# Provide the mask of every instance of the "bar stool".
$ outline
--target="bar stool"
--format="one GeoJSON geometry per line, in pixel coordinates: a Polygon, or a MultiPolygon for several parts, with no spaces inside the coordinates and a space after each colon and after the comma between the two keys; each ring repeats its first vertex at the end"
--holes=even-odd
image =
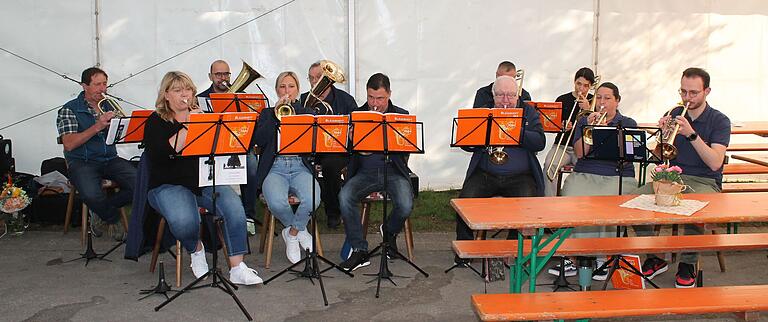
{"type": "MultiPolygon", "coordinates": [[[[363,239],[367,241],[367,236],[370,213],[372,203],[382,201],[384,196],[379,192],[372,193],[362,200],[361,211],[361,221],[363,229],[363,239]]],[[[408,257],[410,261],[414,260],[413,250],[414,246],[410,217],[405,220],[403,231],[404,229],[404,236],[406,244],[408,257]]]]}
{"type": "MultiPolygon", "coordinates": [[[[263,223],[260,234],[260,243],[259,252],[264,254],[266,249],[264,265],[266,269],[270,268],[271,263],[276,221],[269,208],[262,194],[258,197],[264,206],[263,223]]],[[[321,256],[323,256],[323,250],[319,232],[314,215],[310,219],[310,224],[313,230],[314,228],[315,244],[317,248],[317,253],[321,256]]],[[[300,201],[295,195],[288,195],[288,204],[293,207],[300,205],[300,201]]]]}
{"type": "MultiPolygon", "coordinates": [[[[70,184],[70,192],[68,198],[67,208],[64,222],[63,233],[67,235],[70,226],[72,214],[75,202],[74,201],[77,191],[75,187],[70,184]]],[[[85,202],[82,202],[81,219],[81,246],[84,246],[87,234],[87,216],[89,215],[88,208],[85,202]]],[[[104,178],[101,182],[101,188],[107,193],[115,193],[119,191],[120,187],[116,182],[104,178]]],[[[128,231],[128,225],[127,212],[125,207],[119,208],[121,220],[127,234],[128,231]]]]}

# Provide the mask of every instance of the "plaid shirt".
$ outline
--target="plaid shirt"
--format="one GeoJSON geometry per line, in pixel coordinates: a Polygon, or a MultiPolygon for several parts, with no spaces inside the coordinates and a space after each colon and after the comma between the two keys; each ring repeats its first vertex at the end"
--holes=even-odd
{"type": "MultiPolygon", "coordinates": [[[[60,137],[67,134],[78,133],[78,122],[75,114],[70,107],[64,106],[58,111],[57,122],[57,128],[59,136],[60,137]]],[[[94,109],[91,108],[90,111],[96,120],[98,117],[98,112],[94,109]]],[[[83,103],[88,107],[87,102],[83,97],[83,103]]]]}

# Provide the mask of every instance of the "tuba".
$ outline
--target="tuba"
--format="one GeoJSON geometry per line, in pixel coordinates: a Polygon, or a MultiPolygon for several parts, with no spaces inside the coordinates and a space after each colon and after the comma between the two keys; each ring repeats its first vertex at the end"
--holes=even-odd
{"type": "Polygon", "coordinates": [[[96,109],[99,115],[101,115],[108,111],[112,111],[115,113],[115,117],[121,118],[126,116],[126,114],[118,103],[116,98],[104,92],[102,94],[103,98],[99,101],[98,101],[96,105],[96,109]],[[109,106],[109,109],[104,109],[109,106]]]}
{"type": "Polygon", "coordinates": [[[321,60],[319,65],[322,73],[321,79],[314,85],[310,91],[304,104],[304,108],[311,108],[316,114],[325,115],[333,114],[333,109],[328,103],[320,99],[320,95],[326,91],[331,86],[335,83],[344,83],[345,79],[344,72],[340,66],[329,60],[321,60]]]}
{"type": "Polygon", "coordinates": [[[242,91],[249,86],[252,82],[261,77],[259,73],[245,62],[243,60],[241,70],[235,80],[233,84],[229,84],[225,82],[225,84],[228,88],[228,93],[236,93],[242,91]]]}
{"type": "MultiPolygon", "coordinates": [[[[677,149],[674,145],[674,141],[679,131],[680,125],[676,123],[675,117],[671,117],[669,121],[662,126],[660,138],[657,137],[658,144],[654,151],[656,155],[660,155],[666,161],[674,159],[677,157],[677,149]]],[[[680,115],[684,117],[686,114],[690,104],[690,101],[683,106],[682,102],[667,111],[664,116],[671,116],[671,112],[675,109],[682,106],[683,109],[680,115]]]]}
{"type": "MultiPolygon", "coordinates": [[[[550,181],[554,181],[557,177],[558,173],[561,169],[564,158],[567,152],[567,146],[570,142],[573,135],[574,129],[571,129],[568,134],[567,139],[565,135],[561,135],[559,140],[553,148],[559,149],[558,147],[562,145],[566,145],[566,147],[562,149],[562,153],[560,150],[556,150],[556,152],[552,159],[553,160],[558,159],[557,163],[551,162],[551,160],[546,172],[547,177],[550,181]],[[563,141],[564,137],[566,141],[563,141]]],[[[595,76],[595,80],[587,93],[583,96],[586,100],[589,94],[589,91],[596,93],[597,88],[599,87],[601,75],[595,76]]],[[[587,115],[593,111],[596,101],[595,95],[593,93],[593,99],[591,103],[591,110],[588,114],[583,111],[579,111],[577,115],[576,120],[585,115],[587,115]]],[[[571,120],[578,107],[578,98],[574,103],[574,105],[568,117],[565,121],[565,124],[571,120]]]]}

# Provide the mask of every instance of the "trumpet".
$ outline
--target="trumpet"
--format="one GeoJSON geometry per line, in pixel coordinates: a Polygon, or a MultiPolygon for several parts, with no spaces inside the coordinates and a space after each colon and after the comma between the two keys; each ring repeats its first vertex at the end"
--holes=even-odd
{"type": "Polygon", "coordinates": [[[275,107],[274,110],[275,115],[279,122],[281,120],[283,116],[289,116],[294,115],[296,114],[294,108],[288,103],[282,103],[275,107]]]}
{"type": "Polygon", "coordinates": [[[99,116],[109,111],[113,111],[116,117],[125,117],[126,113],[123,110],[118,102],[116,97],[110,95],[105,92],[102,94],[103,98],[97,102],[96,107],[97,113],[98,111],[99,116]],[[109,107],[109,110],[105,110],[106,107],[109,107]]]}
{"type": "MultiPolygon", "coordinates": [[[[565,145],[566,147],[562,149],[562,153],[560,150],[556,150],[556,152],[552,159],[553,160],[558,159],[557,163],[551,162],[551,160],[547,170],[547,176],[550,181],[554,181],[557,177],[558,173],[561,169],[564,158],[567,152],[567,147],[573,136],[573,129],[568,132],[567,139],[565,135],[561,135],[559,140],[554,147],[556,149],[560,146],[565,145]]],[[[582,95],[580,92],[569,115],[565,122],[565,124],[571,120],[578,107],[579,98],[586,99],[591,91],[594,97],[590,103],[592,112],[594,108],[596,101],[594,94],[599,86],[601,76],[597,75],[592,85],[586,94],[582,95]]],[[[584,115],[584,111],[579,111],[576,118],[577,120],[584,115]]]]}
{"type": "MultiPolygon", "coordinates": [[[[604,106],[600,106],[600,115],[597,120],[593,123],[588,125],[592,126],[603,125],[604,125],[605,121],[607,117],[607,113],[608,112],[604,111],[604,106]]],[[[588,127],[584,129],[583,140],[587,145],[593,145],[593,139],[592,135],[593,129],[592,127],[588,127]]]]}
{"type": "MultiPolygon", "coordinates": [[[[663,124],[663,128],[661,130],[660,138],[657,137],[658,145],[655,151],[658,155],[660,154],[665,161],[668,161],[676,158],[678,152],[676,147],[674,145],[674,141],[680,129],[680,124],[676,123],[675,117],[670,117],[667,123],[663,124]]],[[[680,115],[684,117],[686,114],[690,104],[690,102],[684,104],[686,105],[679,104],[668,110],[664,116],[671,116],[671,112],[678,107],[683,106],[683,109],[680,115]]]]}

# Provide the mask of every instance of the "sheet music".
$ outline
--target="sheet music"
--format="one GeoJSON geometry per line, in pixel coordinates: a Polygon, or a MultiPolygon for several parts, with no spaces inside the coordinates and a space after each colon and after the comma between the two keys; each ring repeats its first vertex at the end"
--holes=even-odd
{"type": "Polygon", "coordinates": [[[125,135],[125,130],[126,130],[131,119],[127,118],[113,118],[110,122],[109,128],[106,139],[106,145],[112,145],[124,139],[125,135]]]}
{"type": "Polygon", "coordinates": [[[214,112],[210,103],[210,99],[205,97],[197,97],[198,101],[198,104],[202,111],[206,113],[209,113],[214,112]]]}
{"type": "Polygon", "coordinates": [[[224,185],[247,184],[246,155],[233,155],[229,156],[215,156],[215,170],[214,172],[212,166],[206,163],[209,157],[199,157],[199,187],[207,187],[213,185],[213,175],[215,171],[216,185],[224,185]]]}

